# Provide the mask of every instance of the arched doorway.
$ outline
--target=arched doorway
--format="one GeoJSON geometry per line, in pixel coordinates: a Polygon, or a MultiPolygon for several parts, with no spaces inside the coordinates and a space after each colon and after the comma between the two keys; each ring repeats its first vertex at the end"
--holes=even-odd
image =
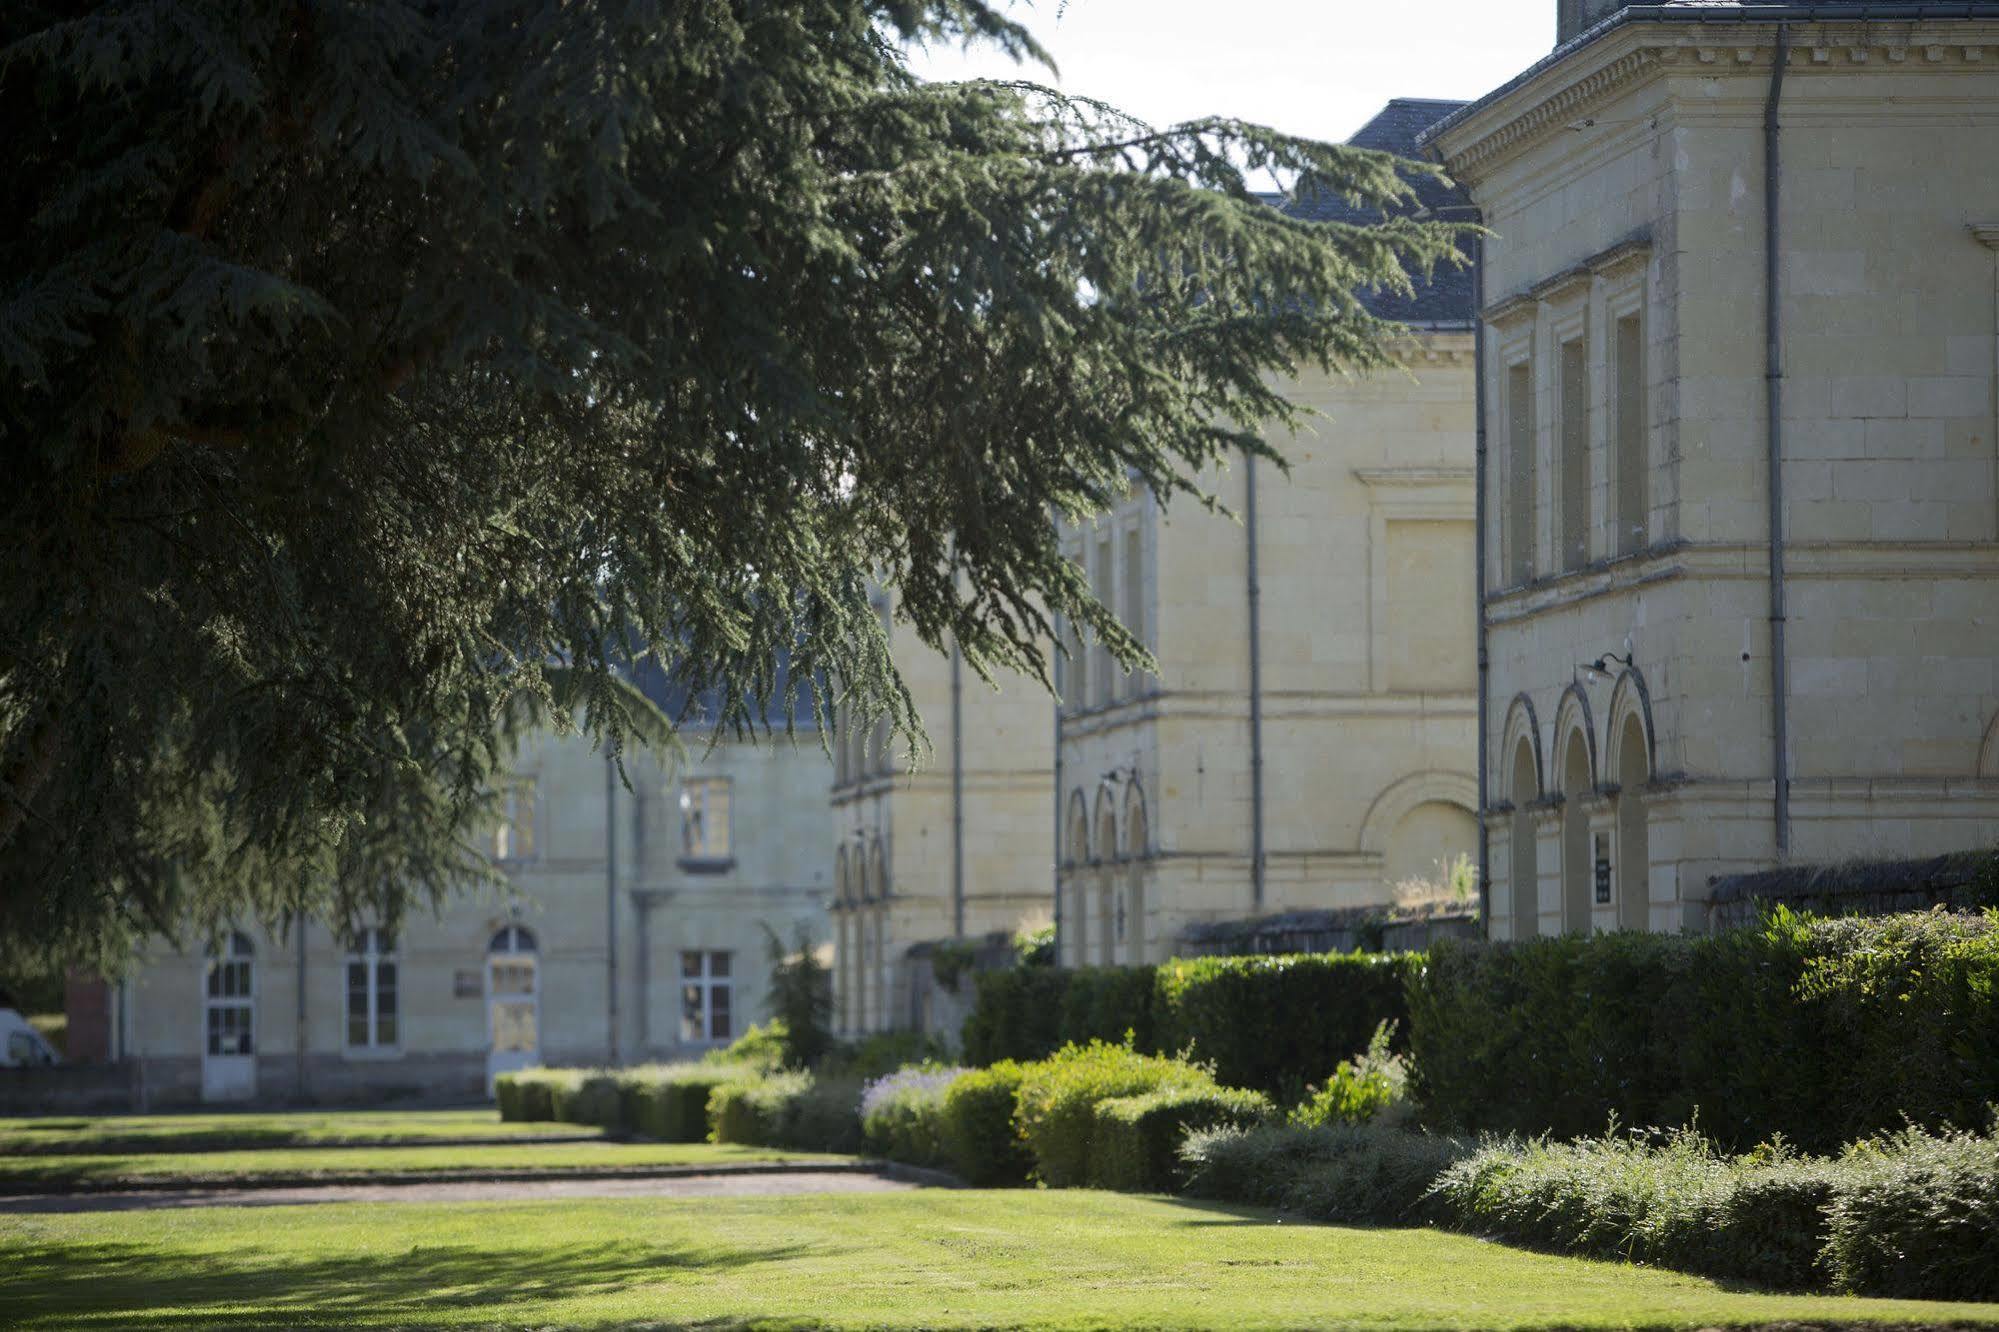
{"type": "Polygon", "coordinates": [[[1510,785],[1512,806],[1509,845],[1509,874],[1512,903],[1512,936],[1516,939],[1531,938],[1539,932],[1539,887],[1538,854],[1531,805],[1539,796],[1539,782],[1532,741],[1524,735],[1515,746],[1510,785]]]}
{"type": "Polygon", "coordinates": [[[1631,930],[1650,929],[1649,839],[1646,789],[1651,777],[1644,725],[1636,711],[1626,716],[1620,729],[1618,764],[1619,795],[1617,817],[1618,834],[1617,877],[1619,928],[1631,930]]]}
{"type": "Polygon", "coordinates": [[[487,1000],[489,1024],[489,1048],[487,1064],[487,1088],[490,1095],[498,1075],[535,1065],[539,1058],[539,1000],[537,940],[526,927],[511,924],[501,927],[490,939],[487,957],[487,1000]]]}
{"type": "Polygon", "coordinates": [[[255,1007],[256,981],[253,943],[245,934],[232,930],[226,939],[208,949],[204,985],[204,1035],[202,1069],[202,1096],[204,1101],[236,1101],[254,1098],[257,1086],[255,1059],[255,1007]]]}
{"type": "Polygon", "coordinates": [[[1591,925],[1592,865],[1586,802],[1592,790],[1587,739],[1580,729],[1569,730],[1562,754],[1562,790],[1563,798],[1561,835],[1562,929],[1565,933],[1589,933],[1591,925]]]}

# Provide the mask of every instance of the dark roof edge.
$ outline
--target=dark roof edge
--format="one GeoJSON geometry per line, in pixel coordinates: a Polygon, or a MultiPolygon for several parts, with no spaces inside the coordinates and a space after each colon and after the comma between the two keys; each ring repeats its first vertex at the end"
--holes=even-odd
{"type": "Polygon", "coordinates": [[[1434,158],[1434,141],[1575,53],[1618,28],[1635,22],[1768,24],[1780,22],[1909,22],[1946,19],[1956,20],[1999,19],[1999,3],[1924,4],[1909,6],[1879,7],[1849,0],[1845,3],[1760,4],[1731,6],[1635,5],[1620,9],[1565,43],[1499,87],[1450,114],[1417,135],[1417,149],[1434,158]]]}

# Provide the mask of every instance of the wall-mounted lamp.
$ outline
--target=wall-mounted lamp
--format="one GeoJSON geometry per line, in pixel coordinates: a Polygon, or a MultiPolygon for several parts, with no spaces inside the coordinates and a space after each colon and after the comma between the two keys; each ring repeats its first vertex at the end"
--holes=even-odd
{"type": "Polygon", "coordinates": [[[1614,665],[1630,668],[1634,665],[1632,654],[1628,646],[1624,654],[1606,653],[1589,663],[1579,663],[1579,669],[1586,673],[1591,683],[1596,683],[1599,677],[1607,677],[1612,674],[1614,665]]]}

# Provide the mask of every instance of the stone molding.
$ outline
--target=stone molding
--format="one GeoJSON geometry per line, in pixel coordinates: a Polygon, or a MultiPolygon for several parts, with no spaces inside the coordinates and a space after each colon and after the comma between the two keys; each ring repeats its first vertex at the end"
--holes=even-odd
{"type": "MultiPolygon", "coordinates": [[[[1594,125],[1587,112],[1653,71],[1677,65],[1711,78],[1726,74],[1766,76],[1774,56],[1774,19],[1769,25],[1632,24],[1580,50],[1501,98],[1472,121],[1491,120],[1484,132],[1474,132],[1470,122],[1447,130],[1432,144],[1450,174],[1461,177],[1525,143],[1553,131],[1594,125]],[[1601,50],[1594,67],[1580,68],[1580,62],[1601,50]],[[1508,102],[1518,108],[1509,115],[1501,114],[1508,102]],[[1444,145],[1453,139],[1461,145],[1452,150],[1444,145]]],[[[1980,66],[1999,61],[1999,23],[1947,18],[1889,22],[1832,21],[1792,24],[1790,66],[1809,68],[1858,67],[1878,65],[1980,66]]]]}

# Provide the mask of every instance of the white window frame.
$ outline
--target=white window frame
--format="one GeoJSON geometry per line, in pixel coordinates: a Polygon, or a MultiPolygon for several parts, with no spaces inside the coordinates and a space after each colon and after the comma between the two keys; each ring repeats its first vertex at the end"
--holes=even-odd
{"type": "Polygon", "coordinates": [[[734,954],[731,950],[691,949],[680,952],[681,1040],[684,1045],[724,1045],[740,1034],[736,1020],[734,997],[734,954]],[[723,1029],[716,1031],[717,1005],[715,1000],[718,993],[726,997],[721,1005],[723,1029]],[[721,964],[721,974],[715,974],[718,960],[721,964]]]}
{"type": "Polygon", "coordinates": [[[534,776],[520,776],[508,780],[501,790],[499,819],[493,831],[492,858],[498,865],[528,864],[536,858],[538,845],[538,782],[534,776]]]}
{"type": "Polygon", "coordinates": [[[734,862],[733,821],[734,804],[733,779],[728,775],[690,777],[682,782],[677,800],[681,821],[681,853],[679,863],[683,869],[712,872],[729,868],[734,862]],[[718,824],[720,829],[719,845],[715,833],[718,824]],[[694,830],[697,826],[700,830],[698,842],[694,830]]]}
{"type": "Polygon", "coordinates": [[[401,1054],[403,1029],[401,995],[403,973],[395,936],[376,926],[361,929],[346,951],[342,971],[342,992],[343,1048],[349,1056],[392,1056],[401,1054]],[[362,995],[364,999],[365,1040],[357,1043],[353,1038],[355,984],[354,967],[362,967],[362,995]],[[381,1038],[384,990],[388,994],[387,1015],[394,1037],[386,1042],[381,1038]],[[382,983],[382,966],[392,968],[392,979],[386,987],[382,983]]]}
{"type": "Polygon", "coordinates": [[[1500,446],[1491,449],[1493,518],[1489,559],[1494,574],[1487,592],[1527,586],[1538,577],[1541,569],[1538,534],[1542,523],[1538,432],[1542,415],[1535,400],[1539,368],[1536,353],[1536,306],[1518,301],[1489,317],[1494,380],[1489,396],[1494,419],[1490,424],[1491,436],[1500,446]],[[1515,464],[1518,458],[1513,436],[1514,371],[1524,366],[1527,373],[1527,460],[1535,465],[1529,495],[1533,508],[1526,521],[1526,552],[1516,549],[1515,464]],[[1524,577],[1516,567],[1525,559],[1524,577]]]}

